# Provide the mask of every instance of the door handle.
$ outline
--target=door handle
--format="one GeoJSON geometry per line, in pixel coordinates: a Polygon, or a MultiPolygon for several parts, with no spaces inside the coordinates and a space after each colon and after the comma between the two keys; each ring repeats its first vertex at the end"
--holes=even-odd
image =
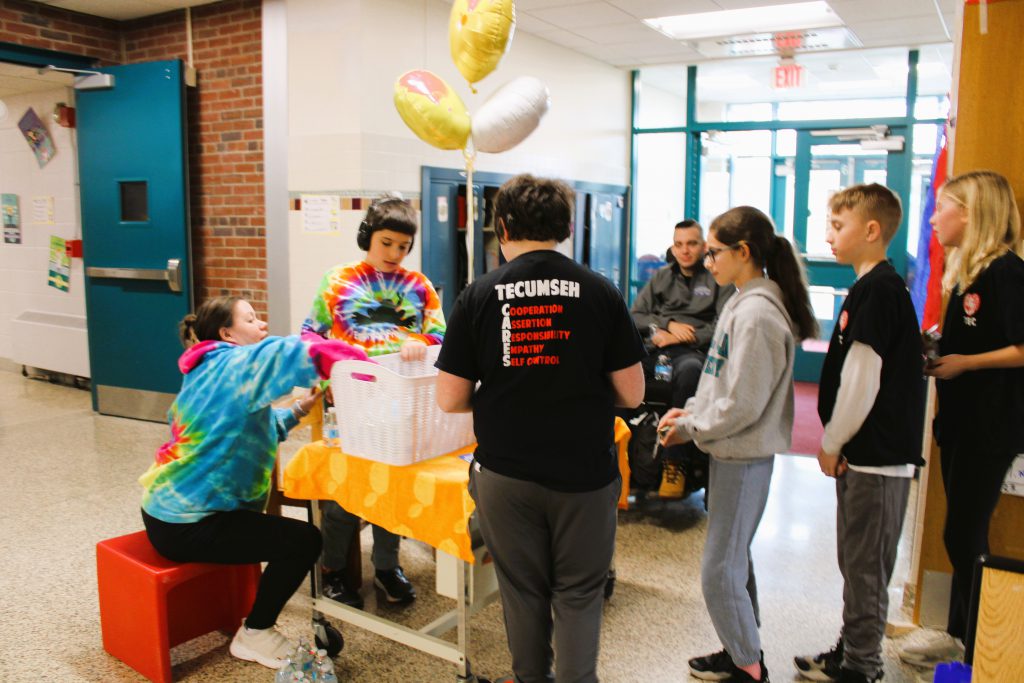
{"type": "Polygon", "coordinates": [[[155,280],[166,281],[171,291],[178,292],[182,291],[181,282],[181,259],[168,259],[166,269],[160,269],[105,267],[88,267],[85,274],[91,277],[144,280],[155,280]]]}

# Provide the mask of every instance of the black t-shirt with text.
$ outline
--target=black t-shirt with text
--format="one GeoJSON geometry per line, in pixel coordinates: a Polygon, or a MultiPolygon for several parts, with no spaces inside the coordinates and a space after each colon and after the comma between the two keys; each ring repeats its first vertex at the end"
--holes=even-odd
{"type": "MultiPolygon", "coordinates": [[[[979,450],[990,449],[1002,452],[1024,453],[1024,368],[998,368],[966,372],[953,379],[936,381],[939,403],[935,434],[943,447],[959,442],[976,445],[979,450]]],[[[1024,343],[1024,261],[1012,251],[994,260],[965,292],[954,290],[947,305],[939,347],[939,354],[978,354],[1024,343]]]]}
{"type": "Polygon", "coordinates": [[[636,364],[645,355],[642,342],[620,293],[604,278],[554,250],[530,251],[478,279],[459,296],[448,320],[445,338],[436,365],[439,369],[480,384],[473,397],[474,424],[478,445],[475,456],[484,467],[505,476],[536,482],[554,490],[576,492],[595,490],[608,485],[619,475],[614,450],[614,392],[607,374],[636,364]]]}
{"type": "Polygon", "coordinates": [[[848,292],[833,332],[823,366],[819,386],[818,411],[822,424],[827,424],[832,417],[845,359],[854,342],[866,343],[882,360],[879,390],[872,408],[860,429],[843,448],[842,452],[850,464],[863,466],[924,465],[920,455],[924,410],[923,349],[916,315],[906,284],[889,262],[881,262],[857,280],[848,292]]]}

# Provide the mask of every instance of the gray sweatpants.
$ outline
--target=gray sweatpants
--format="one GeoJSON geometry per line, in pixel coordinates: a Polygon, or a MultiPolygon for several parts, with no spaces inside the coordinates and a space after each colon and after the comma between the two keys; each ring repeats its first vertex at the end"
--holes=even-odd
{"type": "Polygon", "coordinates": [[[844,580],[843,598],[844,602],[842,635],[844,648],[844,667],[867,675],[870,679],[882,669],[882,644],[888,612],[888,586],[894,567],[910,486],[910,478],[892,477],[850,470],[836,481],[837,501],[837,538],[838,564],[844,580]]]}
{"type": "Polygon", "coordinates": [[[759,460],[739,462],[710,458],[708,497],[709,509],[707,534],[702,563],[702,587],[706,605],[713,625],[722,644],[737,666],[748,666],[760,661],[761,647],[758,629],[760,624],[755,575],[750,547],[765,508],[774,465],[774,456],[759,460]]]}
{"type": "MultiPolygon", "coordinates": [[[[348,551],[354,535],[359,532],[360,518],[346,510],[333,500],[324,500],[322,504],[322,529],[323,541],[322,564],[333,570],[339,570],[346,567],[348,559],[348,551]]],[[[382,571],[392,570],[399,565],[399,555],[400,537],[376,525],[371,525],[374,542],[371,557],[375,570],[382,571]]]]}
{"type": "Polygon", "coordinates": [[[614,549],[617,504],[622,482],[618,479],[600,490],[580,493],[557,492],[532,482],[507,477],[479,467],[475,462],[470,469],[469,491],[476,503],[482,536],[494,560],[502,602],[515,683],[596,683],[604,588],[614,549]]]}

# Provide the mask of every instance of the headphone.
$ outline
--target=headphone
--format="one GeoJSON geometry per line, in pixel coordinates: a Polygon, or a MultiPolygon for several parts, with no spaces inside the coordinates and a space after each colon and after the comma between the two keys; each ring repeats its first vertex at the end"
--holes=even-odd
{"type": "Polygon", "coordinates": [[[358,248],[363,251],[369,251],[370,247],[372,233],[373,231],[370,225],[364,220],[360,224],[357,233],[356,239],[358,248]]]}
{"type": "MultiPolygon", "coordinates": [[[[382,229],[390,229],[386,221],[382,223],[376,223],[372,225],[365,220],[361,221],[357,231],[356,239],[358,248],[363,251],[369,251],[371,244],[371,239],[373,232],[382,229]]],[[[391,196],[376,200],[370,205],[371,209],[393,202],[405,202],[404,198],[391,196]]],[[[410,249],[415,242],[415,236],[413,235],[413,242],[410,243],[410,249]]]]}

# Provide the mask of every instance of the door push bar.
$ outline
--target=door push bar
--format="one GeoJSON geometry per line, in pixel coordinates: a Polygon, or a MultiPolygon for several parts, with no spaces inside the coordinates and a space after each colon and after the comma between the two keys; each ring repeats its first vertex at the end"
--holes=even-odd
{"type": "Polygon", "coordinates": [[[182,291],[181,282],[181,259],[168,259],[166,269],[129,268],[109,267],[88,267],[85,274],[92,277],[145,280],[155,280],[166,281],[171,291],[178,292],[182,291]]]}

